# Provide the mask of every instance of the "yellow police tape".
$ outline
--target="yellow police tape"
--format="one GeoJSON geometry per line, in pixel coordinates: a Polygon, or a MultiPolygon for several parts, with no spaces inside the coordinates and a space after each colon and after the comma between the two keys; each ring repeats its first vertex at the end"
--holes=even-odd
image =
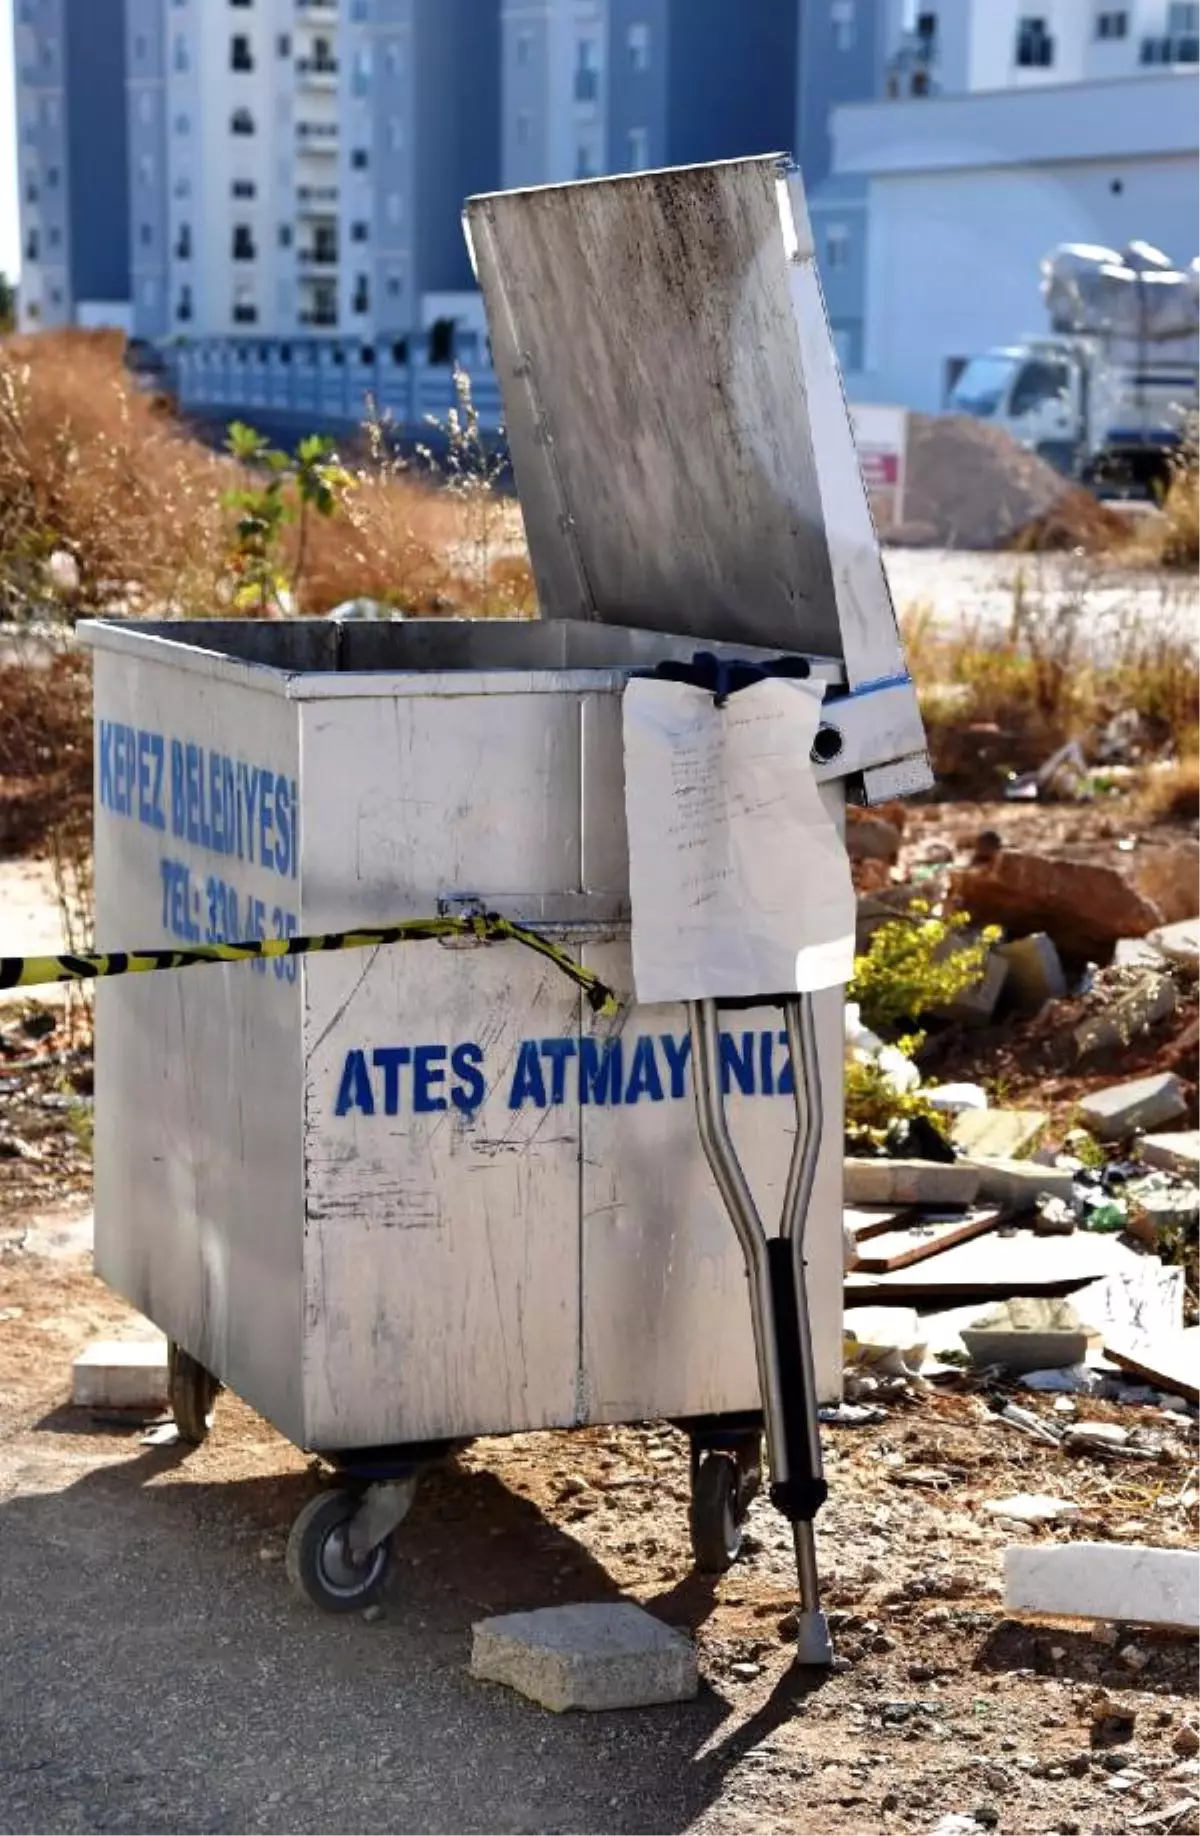
{"type": "Polygon", "coordinates": [[[0,958],[0,990],[124,975],[181,969],[197,965],[294,956],[415,941],[443,940],[458,937],[484,942],[514,941],[546,958],[583,991],[593,1011],[599,1014],[614,1012],[617,1003],[611,990],[594,974],[540,934],[499,915],[491,913],[407,920],[395,925],[287,938],[194,946],[180,950],[149,949],[137,951],[0,958]]]}

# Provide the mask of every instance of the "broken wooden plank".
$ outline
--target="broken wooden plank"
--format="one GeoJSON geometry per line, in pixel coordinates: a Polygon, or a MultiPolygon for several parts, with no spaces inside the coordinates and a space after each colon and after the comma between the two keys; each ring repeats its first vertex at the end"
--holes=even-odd
{"type": "Polygon", "coordinates": [[[891,1230],[903,1226],[918,1215],[916,1208],[906,1205],[876,1208],[855,1207],[846,1205],[843,1212],[844,1220],[856,1243],[860,1244],[891,1230]]]}
{"type": "Polygon", "coordinates": [[[1156,1337],[1152,1343],[1135,1340],[1126,1335],[1113,1335],[1104,1339],[1104,1354],[1125,1370],[1168,1393],[1180,1396],[1194,1405],[1200,1403],[1200,1326],[1180,1332],[1156,1337]]]}
{"type": "Polygon", "coordinates": [[[872,1237],[869,1249],[860,1249],[856,1268],[866,1274],[888,1274],[926,1261],[991,1230],[1000,1220],[1000,1211],[984,1210],[962,1218],[933,1222],[916,1222],[907,1227],[890,1229],[872,1237]]]}

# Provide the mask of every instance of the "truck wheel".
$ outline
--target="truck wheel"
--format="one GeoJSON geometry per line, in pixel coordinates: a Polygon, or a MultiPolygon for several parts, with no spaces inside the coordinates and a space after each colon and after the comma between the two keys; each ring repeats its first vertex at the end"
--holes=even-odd
{"type": "Polygon", "coordinates": [[[345,1490],[323,1492],[308,1502],[293,1523],[286,1551],[286,1573],[294,1588],[313,1605],[328,1613],[346,1613],[369,1606],[382,1589],[391,1561],[390,1537],[371,1549],[359,1560],[349,1548],[348,1529],[361,1504],[359,1494],[345,1490]]]}
{"type": "Polygon", "coordinates": [[[203,1365],[172,1341],[168,1341],[168,1397],[175,1423],[181,1439],[198,1446],[205,1440],[212,1425],[214,1403],[222,1385],[203,1365]]]}
{"type": "Polygon", "coordinates": [[[690,1511],[690,1534],[696,1567],[702,1572],[716,1574],[726,1572],[736,1560],[742,1545],[742,1525],[745,1513],[741,1501],[741,1477],[736,1459],[725,1452],[711,1452],[702,1456],[694,1471],[690,1511]]]}

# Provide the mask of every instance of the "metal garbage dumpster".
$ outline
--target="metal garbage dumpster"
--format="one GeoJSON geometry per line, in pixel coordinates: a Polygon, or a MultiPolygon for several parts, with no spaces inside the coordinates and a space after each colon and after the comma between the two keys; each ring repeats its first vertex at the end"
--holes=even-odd
{"type": "MultiPolygon", "coordinates": [[[[620,698],[630,673],[706,649],[743,658],[804,654],[827,685],[821,782],[830,809],[923,782],[923,741],[860,481],[816,282],[797,181],[762,160],[475,201],[468,210],[544,613],[542,621],[93,623],[80,629],[96,664],[96,943],[101,950],[307,934],[481,908],[542,928],[624,997],[616,1018],[599,1018],[551,962],[502,942],[400,945],[103,983],[96,992],[96,1270],[170,1337],[180,1423],[198,1437],[218,1381],[374,1494],[374,1516],[339,1566],[318,1499],[300,1526],[292,1577],[324,1607],[354,1606],[370,1596],[420,1462],[473,1435],[665,1417],[688,1425],[698,1454],[718,1445],[734,1455],[738,1484],[696,1528],[697,1550],[736,1549],[736,1527],[758,1474],[759,1401],[743,1259],[697,1138],[685,1011],[632,1004],[620,698]],[[640,365],[652,397],[621,385],[640,365]]],[[[725,1016],[720,1051],[733,1135],[760,1204],[779,1210],[796,1122],[781,1015],[766,1006],[725,1016]]],[[[826,1122],[807,1239],[816,1373],[821,1398],[837,1398],[841,1373],[841,992],[814,998],[826,1122]]]]}

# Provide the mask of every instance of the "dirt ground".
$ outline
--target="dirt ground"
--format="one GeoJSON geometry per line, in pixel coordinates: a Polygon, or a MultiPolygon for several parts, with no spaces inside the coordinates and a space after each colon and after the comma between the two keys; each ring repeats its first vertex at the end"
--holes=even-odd
{"type": "MultiPolygon", "coordinates": [[[[1135,1427],[1156,1457],[1142,1461],[1063,1453],[996,1421],[986,1393],[940,1389],[890,1405],[883,1421],[825,1430],[831,1498],[817,1526],[838,1659],[831,1675],[800,1674],[791,1665],[795,1584],[786,1525],[759,1499],[739,1565],[719,1581],[693,1571],[687,1532],[688,1464],[684,1437],[664,1425],[481,1441],[430,1472],[399,1535],[382,1615],[326,1619],[292,1595],[282,1568],[287,1530],[321,1471],[233,1396],[220,1399],[214,1435],[197,1451],[143,1444],[143,1426],[69,1408],[70,1359],[87,1340],[148,1330],[89,1272],[89,1052],[69,1013],[12,998],[0,1007],[0,1823],[2,1831],[677,1831],[845,1836],[930,1833],[956,1813],[1001,1832],[1096,1836],[1197,1829],[1196,1641],[1137,1627],[1023,1624],[1005,1617],[1001,1599],[1003,1548],[1012,1541],[1128,1540],[1192,1547],[1196,1536],[1196,1424],[1188,1415],[1078,1400],[1079,1415],[1135,1427]],[[697,1639],[703,1687],[695,1703],[626,1714],[555,1717],[468,1675],[471,1623],[490,1613],[569,1601],[632,1598],[697,1639]],[[1044,1492],[1082,1507],[1070,1524],[1033,1530],[998,1520],[984,1506],[1016,1492],[1044,1492]]],[[[1083,1087],[1167,1062],[1194,1079],[1196,1003],[1191,1000],[1117,1068],[1055,1069],[1055,1027],[1007,1026],[971,1038],[968,1060],[939,1074],[986,1075],[1009,1101],[1045,1100],[1067,1119],[1083,1087]]],[[[1120,850],[1122,821],[1104,812],[959,805],[911,812],[910,844],[1019,825],[1025,845],[1120,850]]],[[[53,949],[37,873],[0,866],[6,948],[53,949]]],[[[1024,1405],[1050,1416],[1054,1400],[1022,1396],[1024,1405]]]]}
{"type": "Polygon", "coordinates": [[[760,1499],[740,1564],[717,1582],[693,1572],[686,1538],[687,1460],[683,1437],[663,1425],[480,1442],[429,1474],[402,1530],[381,1618],[324,1619],[290,1593],[281,1564],[288,1525],[319,1480],[316,1467],[236,1399],[222,1396],[210,1441],[194,1452],[142,1445],[140,1429],[68,1407],[70,1357],[87,1339],[146,1331],[90,1273],[80,1205],[0,1236],[0,1742],[0,1828],[11,1831],[171,1830],[656,1831],[844,1833],[933,1830],[946,1813],[975,1813],[982,1828],[1059,1833],[1195,1828],[1196,1761],[1182,1752],[1196,1697],[1194,1642],[1134,1628],[1020,1625],[1000,1608],[1001,1550],[1010,1539],[1129,1538],[1187,1547],[1195,1536],[1194,1425],[1187,1417],[1087,1401],[1081,1410],[1143,1428],[1159,1455],[1137,1464],[1063,1454],[996,1422],[978,1394],[936,1394],[901,1404],[874,1425],[825,1431],[832,1499],[820,1519],[820,1551],[840,1662],[822,1679],[796,1672],[789,1661],[794,1590],[786,1527],[760,1499]],[[695,1703],[628,1714],[555,1717],[467,1675],[471,1621],[497,1610],[630,1597],[697,1638],[704,1684],[695,1703]],[[983,1503],[1021,1491],[1049,1492],[1084,1507],[1067,1529],[1031,1531],[990,1518],[983,1503]],[[1132,1719],[1095,1721],[1093,1701],[1103,1688],[1132,1719]]]}

